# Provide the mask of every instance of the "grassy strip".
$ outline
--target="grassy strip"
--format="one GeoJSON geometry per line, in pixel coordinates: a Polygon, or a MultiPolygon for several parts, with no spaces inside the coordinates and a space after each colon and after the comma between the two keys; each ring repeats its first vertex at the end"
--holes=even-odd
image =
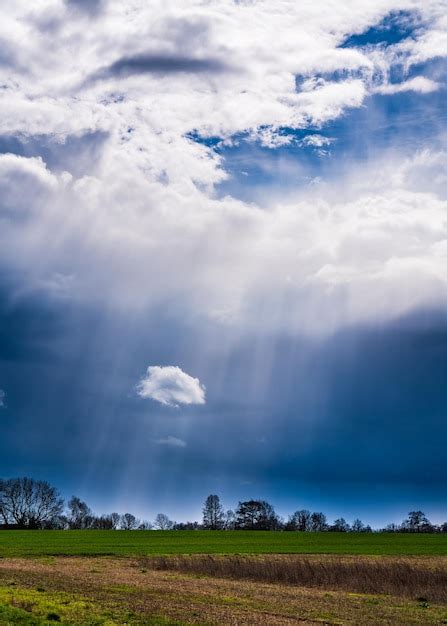
{"type": "MultiPolygon", "coordinates": [[[[84,626],[113,626],[119,624],[142,624],[141,616],[116,603],[109,603],[105,607],[101,601],[93,601],[80,595],[61,591],[47,591],[42,588],[35,589],[13,585],[5,587],[0,586],[0,625],[19,624],[30,626],[37,626],[58,624],[76,624],[84,626]]],[[[144,624],[152,625],[177,626],[183,626],[183,623],[165,616],[149,615],[144,618],[144,624]]]]}
{"type": "MultiPolygon", "coordinates": [[[[112,624],[113,613],[109,610],[103,610],[94,602],[86,600],[81,596],[64,592],[48,592],[41,588],[34,589],[14,585],[0,587],[0,616],[18,620],[11,623],[37,624],[58,623],[72,623],[76,622],[88,626],[112,624]]],[[[132,616],[124,613],[119,617],[126,621],[130,620],[132,616]]]]}
{"type": "Polygon", "coordinates": [[[144,555],[194,554],[315,554],[366,555],[447,555],[447,534],[388,534],[306,533],[227,531],[47,531],[0,531],[0,557],[60,555],[80,556],[91,555],[131,556],[144,555]]]}
{"type": "Polygon", "coordinates": [[[298,556],[267,556],[263,557],[235,556],[222,557],[209,555],[200,556],[154,557],[142,560],[143,565],[165,571],[176,571],[184,573],[221,578],[242,579],[263,582],[321,588],[331,590],[341,590],[365,594],[384,594],[414,599],[422,604],[432,602],[447,604],[447,561],[423,562],[414,559],[392,558],[375,559],[363,558],[324,557],[306,558],[298,556]]]}

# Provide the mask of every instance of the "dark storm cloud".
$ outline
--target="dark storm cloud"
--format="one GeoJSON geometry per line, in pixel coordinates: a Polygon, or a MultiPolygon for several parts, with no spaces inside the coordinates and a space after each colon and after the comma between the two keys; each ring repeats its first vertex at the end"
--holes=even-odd
{"type": "Polygon", "coordinates": [[[443,382],[447,374],[447,323],[444,315],[427,314],[406,319],[379,329],[359,328],[340,333],[318,346],[311,346],[303,340],[277,341],[270,374],[258,391],[258,403],[243,396],[257,357],[248,346],[233,355],[225,388],[231,398],[216,399],[212,381],[207,382],[211,413],[191,440],[185,453],[189,471],[200,477],[211,466],[219,467],[236,492],[240,479],[254,477],[255,484],[270,483],[278,489],[292,492],[300,481],[317,488],[326,484],[341,495],[347,483],[354,489],[368,489],[379,483],[413,488],[421,499],[426,485],[437,486],[440,494],[447,477],[447,463],[443,450],[447,429],[444,417],[447,410],[447,395],[443,382]],[[210,447],[208,441],[221,442],[210,447]],[[220,415],[220,420],[212,419],[212,415],[220,415]]]}
{"type": "Polygon", "coordinates": [[[8,275],[4,272],[0,272],[0,370],[4,374],[4,368],[9,364],[15,364],[19,362],[25,362],[42,357],[42,341],[45,336],[54,332],[58,325],[55,315],[43,302],[27,301],[17,302],[13,294],[14,290],[13,283],[21,278],[15,274],[8,275]]]}
{"type": "MultiPolygon", "coordinates": [[[[85,498],[95,500],[100,492],[105,504],[118,495],[124,470],[137,502],[146,503],[149,491],[155,504],[187,474],[189,503],[201,502],[206,490],[225,495],[230,504],[245,496],[268,497],[280,508],[281,502],[308,494],[308,507],[324,510],[320,494],[328,495],[347,517],[354,515],[356,498],[387,485],[395,487],[393,501],[420,507],[431,505],[441,510],[447,465],[443,450],[446,434],[447,395],[444,383],[447,373],[447,320],[444,315],[415,316],[380,328],[353,328],[316,345],[302,339],[283,338],[264,345],[252,337],[232,349],[222,370],[221,336],[162,320],[133,320],[131,329],[125,319],[108,328],[101,315],[90,315],[56,305],[52,307],[36,298],[18,301],[11,296],[11,284],[18,281],[4,278],[0,298],[0,388],[6,391],[9,405],[3,410],[0,449],[4,475],[26,472],[56,483],[64,492],[85,484],[85,498]],[[147,362],[174,363],[191,371],[207,384],[208,405],[199,409],[186,407],[179,412],[142,402],[132,390],[147,362]],[[206,362],[190,365],[195,346],[205,343],[211,348],[206,362]],[[150,442],[169,437],[184,438],[188,446],[174,450],[150,442]],[[268,365],[264,373],[255,370],[262,363],[268,365]]],[[[368,506],[380,506],[382,491],[378,491],[368,506]]]]}
{"type": "Polygon", "coordinates": [[[177,55],[149,54],[141,54],[132,56],[122,57],[109,66],[100,70],[92,76],[89,82],[93,82],[110,78],[124,78],[130,76],[144,74],[151,74],[164,75],[184,73],[194,74],[215,73],[220,73],[228,69],[228,65],[217,59],[202,59],[177,55]]]}
{"type": "Polygon", "coordinates": [[[66,0],[67,6],[72,7],[79,10],[91,15],[95,15],[99,13],[102,9],[104,5],[104,0],[66,0]]]}

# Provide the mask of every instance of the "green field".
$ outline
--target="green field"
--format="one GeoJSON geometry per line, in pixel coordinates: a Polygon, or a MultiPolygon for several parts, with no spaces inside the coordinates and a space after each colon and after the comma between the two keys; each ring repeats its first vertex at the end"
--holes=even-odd
{"type": "Polygon", "coordinates": [[[189,554],[314,554],[443,556],[447,554],[447,534],[402,534],[388,533],[378,534],[273,532],[253,531],[84,531],[0,531],[0,557],[67,555],[110,555],[119,556],[189,554]]]}
{"type": "Polygon", "coordinates": [[[56,621],[66,626],[84,624],[107,626],[113,624],[177,626],[223,624],[264,624],[282,626],[286,623],[388,625],[447,624],[447,534],[377,534],[238,531],[87,531],[0,531],[0,625],[20,624],[47,626],[56,621]]]}

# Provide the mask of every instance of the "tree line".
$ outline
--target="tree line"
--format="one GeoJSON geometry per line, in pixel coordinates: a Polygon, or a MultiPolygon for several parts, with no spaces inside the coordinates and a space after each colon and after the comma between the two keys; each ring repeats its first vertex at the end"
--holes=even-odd
{"type": "Polygon", "coordinates": [[[129,512],[122,514],[115,512],[103,515],[95,515],[87,504],[78,497],[72,496],[66,504],[56,488],[46,482],[25,477],[5,480],[0,479],[0,529],[49,529],[68,530],[72,529],[129,530],[254,530],[313,532],[352,532],[356,533],[381,532],[411,532],[426,533],[447,532],[447,522],[440,525],[433,525],[422,511],[411,511],[401,524],[390,524],[384,528],[374,530],[359,519],[355,519],[351,525],[342,517],[329,524],[325,514],[321,512],[312,512],[305,509],[295,511],[285,520],[276,514],[274,507],[265,500],[254,500],[240,501],[235,510],[225,510],[218,495],[212,494],[207,497],[204,503],[202,513],[202,522],[175,522],[163,513],[158,513],[153,521],[141,520],[129,512]]]}

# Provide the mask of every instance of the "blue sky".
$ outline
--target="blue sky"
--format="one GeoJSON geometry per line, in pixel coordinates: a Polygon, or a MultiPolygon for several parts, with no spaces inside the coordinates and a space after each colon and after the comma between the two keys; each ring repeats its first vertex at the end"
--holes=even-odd
{"type": "MultiPolygon", "coordinates": [[[[229,177],[218,186],[218,193],[225,194],[229,193],[248,201],[253,200],[261,204],[274,193],[279,196],[299,192],[315,184],[318,179],[328,183],[343,179],[354,163],[358,166],[376,160],[383,159],[387,154],[396,155],[399,159],[408,158],[416,152],[425,149],[443,150],[446,121],[445,99],[446,95],[445,87],[441,85],[435,93],[408,92],[395,94],[391,96],[378,94],[368,96],[360,107],[351,110],[322,126],[310,126],[300,129],[282,128],[278,131],[282,136],[291,138],[290,144],[273,149],[253,139],[249,134],[236,137],[233,145],[227,146],[220,143],[218,138],[202,138],[194,135],[195,140],[212,146],[223,158],[229,177]],[[314,138],[315,144],[308,138],[314,138]]],[[[437,61],[425,68],[426,74],[436,74],[437,79],[445,80],[446,65],[437,61]]]]}
{"type": "Polygon", "coordinates": [[[330,3],[327,12],[309,2],[200,2],[100,2],[92,4],[46,0],[33,8],[18,0],[14,9],[1,2],[3,51],[0,66],[0,476],[28,475],[52,481],[66,497],[79,494],[98,512],[129,510],[148,520],[162,510],[178,520],[199,519],[202,502],[209,493],[219,493],[228,509],[244,498],[268,498],[284,516],[300,508],[325,511],[329,517],[362,518],[373,525],[402,520],[410,509],[421,508],[436,522],[447,520],[445,485],[447,322],[446,312],[447,202],[445,87],[447,40],[444,2],[413,3],[390,0],[330,3]],[[49,32],[55,46],[45,45],[49,32]]]}

